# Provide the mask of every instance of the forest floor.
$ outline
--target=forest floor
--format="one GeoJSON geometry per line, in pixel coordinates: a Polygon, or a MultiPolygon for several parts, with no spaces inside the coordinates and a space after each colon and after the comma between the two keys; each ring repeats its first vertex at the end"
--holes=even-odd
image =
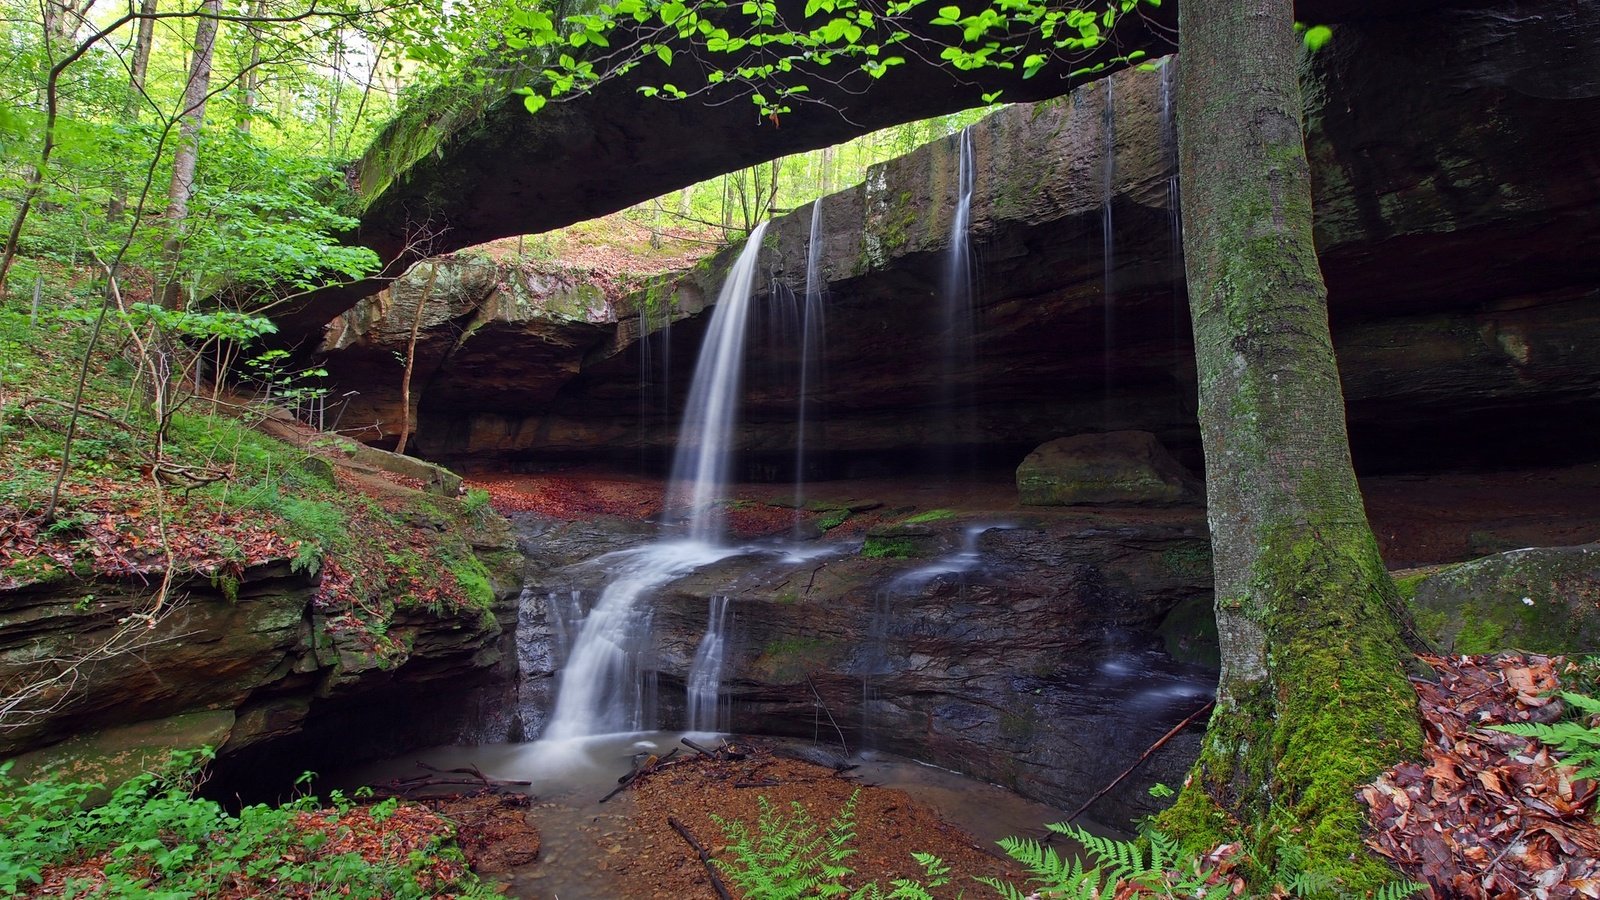
{"type": "Polygon", "coordinates": [[[852,853],[841,862],[853,871],[845,882],[853,891],[872,881],[887,891],[893,880],[926,877],[911,852],[930,853],[951,867],[951,887],[935,895],[955,897],[974,888],[972,877],[983,876],[1021,882],[1017,867],[983,847],[931,807],[896,789],[865,785],[827,767],[777,755],[757,743],[739,743],[740,759],[714,759],[698,755],[666,764],[659,772],[640,778],[633,787],[635,811],[623,843],[619,873],[625,896],[634,900],[715,897],[708,868],[671,822],[676,821],[706,849],[722,882],[740,896],[727,872],[737,862],[723,823],[748,829],[754,839],[762,833],[757,826],[766,808],[772,821],[816,828],[812,838],[821,838],[848,807],[855,837],[847,844],[852,853]]]}

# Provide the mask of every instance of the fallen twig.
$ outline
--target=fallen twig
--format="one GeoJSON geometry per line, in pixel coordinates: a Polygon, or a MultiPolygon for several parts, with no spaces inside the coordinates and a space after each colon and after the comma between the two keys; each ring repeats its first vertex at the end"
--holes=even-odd
{"type": "Polygon", "coordinates": [[[713,888],[720,900],[732,900],[731,895],[723,883],[710,857],[710,853],[700,844],[686,826],[674,817],[668,816],[668,824],[687,842],[706,868],[713,888]]]}
{"type": "Polygon", "coordinates": [[[1137,760],[1120,774],[1115,779],[1092,796],[1065,820],[1071,822],[1087,810],[1092,804],[1111,791],[1137,769],[1141,764],[1183,730],[1214,706],[1215,701],[1209,701],[1172,728],[1139,756],[1137,760]]]}

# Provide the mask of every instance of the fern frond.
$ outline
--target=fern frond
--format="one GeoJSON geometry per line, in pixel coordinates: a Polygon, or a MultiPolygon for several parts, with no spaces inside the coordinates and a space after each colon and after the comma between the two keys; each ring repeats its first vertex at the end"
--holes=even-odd
{"type": "Polygon", "coordinates": [[[1374,900],[1404,900],[1428,889],[1428,885],[1411,881],[1395,881],[1387,884],[1380,888],[1374,896],[1374,900]]]}

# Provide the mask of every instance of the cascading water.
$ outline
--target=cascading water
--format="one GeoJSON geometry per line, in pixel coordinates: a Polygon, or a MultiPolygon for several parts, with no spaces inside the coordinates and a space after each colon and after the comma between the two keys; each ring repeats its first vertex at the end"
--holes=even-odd
{"type": "Polygon", "coordinates": [[[1116,148],[1115,105],[1113,91],[1113,79],[1107,78],[1104,82],[1105,98],[1102,123],[1102,242],[1104,274],[1103,289],[1104,329],[1104,376],[1106,429],[1111,430],[1112,405],[1110,396],[1113,384],[1113,368],[1112,351],[1116,336],[1114,275],[1116,265],[1113,205],[1116,171],[1115,152],[1116,148]]]}
{"type": "Polygon", "coordinates": [[[804,516],[804,485],[807,467],[806,457],[813,393],[821,380],[825,335],[823,295],[825,285],[821,272],[821,237],[822,200],[818,197],[812,208],[802,311],[800,373],[797,404],[797,428],[795,466],[795,504],[797,526],[804,516]]]}
{"type": "Polygon", "coordinates": [[[766,223],[756,226],[721,289],[696,366],[667,494],[668,507],[688,516],[688,538],[664,540],[640,548],[608,554],[599,560],[614,576],[581,624],[562,672],[556,703],[543,737],[549,742],[604,734],[639,730],[653,726],[653,660],[648,659],[650,612],[637,601],[674,579],[738,552],[722,545],[723,516],[716,502],[725,491],[734,418],[740,390],[745,334],[756,263],[766,223]]]}
{"type": "MultiPolygon", "coordinates": [[[[1166,172],[1166,198],[1171,268],[1170,280],[1173,286],[1173,359],[1181,358],[1184,339],[1190,329],[1183,253],[1177,129],[1174,102],[1178,64],[1176,56],[1167,56],[1162,62],[1160,69],[1160,96],[1162,115],[1161,142],[1166,172]]],[[[1183,392],[1177,395],[1180,414],[1184,411],[1183,392]]]]}
{"type": "Polygon", "coordinates": [[[974,268],[970,232],[971,205],[976,179],[972,132],[969,126],[957,135],[958,153],[957,202],[951,225],[949,264],[946,273],[943,310],[944,320],[940,406],[942,433],[937,437],[945,445],[944,474],[947,479],[955,474],[962,449],[972,441],[969,398],[962,396],[960,380],[970,372],[974,352],[973,339],[974,268]]]}
{"type": "Polygon", "coordinates": [[[640,393],[641,469],[646,466],[646,447],[650,446],[652,434],[658,429],[664,430],[670,423],[670,354],[671,314],[670,305],[665,305],[653,316],[648,305],[642,305],[639,311],[640,393]]]}
{"type": "Polygon", "coordinates": [[[720,690],[726,640],[729,598],[719,595],[710,598],[707,629],[699,645],[686,679],[687,693],[687,725],[690,730],[700,732],[712,732],[720,730],[723,724],[720,712],[720,690]]]}
{"type": "Polygon", "coordinates": [[[733,427],[740,394],[746,326],[755,267],[767,225],[766,221],[753,228],[745,247],[724,282],[695,369],[677,445],[668,494],[668,507],[688,513],[690,541],[713,542],[723,537],[723,514],[714,504],[727,483],[733,427]]]}

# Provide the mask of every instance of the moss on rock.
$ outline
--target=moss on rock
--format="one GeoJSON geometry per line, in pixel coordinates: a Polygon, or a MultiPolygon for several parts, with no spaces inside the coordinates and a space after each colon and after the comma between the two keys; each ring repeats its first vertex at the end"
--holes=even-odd
{"type": "Polygon", "coordinates": [[[1532,548],[1501,553],[1405,579],[1404,589],[1418,628],[1445,651],[1471,654],[1513,649],[1552,654],[1570,654],[1600,647],[1600,543],[1570,547],[1532,548]]]}

